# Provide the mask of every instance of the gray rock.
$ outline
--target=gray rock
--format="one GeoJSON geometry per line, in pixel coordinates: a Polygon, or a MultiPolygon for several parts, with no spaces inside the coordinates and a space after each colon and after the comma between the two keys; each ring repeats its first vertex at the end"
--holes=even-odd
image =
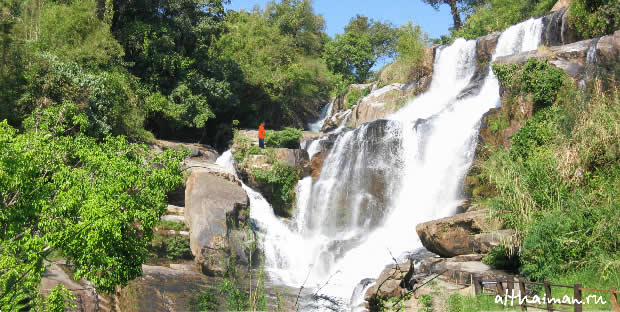
{"type": "Polygon", "coordinates": [[[500,242],[509,240],[513,232],[512,230],[499,230],[499,224],[487,220],[487,216],[488,212],[484,210],[478,210],[459,214],[454,216],[419,224],[417,225],[416,230],[424,246],[428,250],[444,257],[451,257],[476,253],[488,253],[491,248],[500,244],[500,242]]]}
{"type": "Polygon", "coordinates": [[[498,58],[495,63],[506,64],[523,64],[530,58],[547,59],[550,63],[563,70],[576,81],[580,81],[584,79],[590,79],[598,77],[605,77],[615,79],[619,79],[620,69],[620,29],[613,34],[595,39],[586,40],[564,45],[551,47],[498,58]]]}
{"type": "Polygon", "coordinates": [[[249,199],[239,182],[225,178],[218,171],[214,172],[204,168],[191,170],[191,174],[186,183],[185,198],[185,217],[190,230],[190,248],[197,262],[205,263],[209,266],[219,260],[212,258],[222,256],[221,251],[228,249],[227,234],[237,222],[240,212],[246,210],[249,206],[249,199]]]}

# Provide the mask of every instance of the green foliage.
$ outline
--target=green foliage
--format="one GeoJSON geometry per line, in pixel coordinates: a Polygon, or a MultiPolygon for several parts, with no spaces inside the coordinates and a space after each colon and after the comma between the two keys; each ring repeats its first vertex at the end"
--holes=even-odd
{"type": "Polygon", "coordinates": [[[450,37],[445,41],[451,41],[456,38],[461,37],[468,39],[472,39],[489,34],[496,31],[502,31],[510,26],[521,22],[531,17],[537,17],[547,14],[557,0],[526,0],[522,1],[500,0],[485,0],[483,1],[471,1],[465,8],[467,18],[462,28],[452,31],[450,37]]]}
{"type": "Polygon", "coordinates": [[[321,41],[317,42],[310,38],[325,37],[320,21],[321,17],[311,14],[312,9],[307,1],[287,1],[280,4],[270,3],[265,13],[259,10],[251,13],[245,12],[230,12],[224,23],[226,30],[210,50],[210,57],[237,64],[244,79],[239,83],[241,98],[242,125],[256,124],[262,118],[277,126],[292,124],[296,119],[297,113],[310,109],[316,109],[317,101],[326,102],[336,78],[329,70],[317,51],[323,50],[321,41]],[[304,23],[315,25],[309,29],[302,28],[304,23]]]}
{"type": "Polygon", "coordinates": [[[535,58],[530,58],[523,66],[515,65],[511,65],[493,64],[493,69],[503,87],[516,94],[520,93],[527,94],[531,94],[533,97],[534,111],[549,106],[554,102],[560,88],[565,84],[567,75],[562,70],[555,67],[550,64],[545,60],[539,60],[535,58]]]}
{"type": "Polygon", "coordinates": [[[46,300],[45,312],[64,312],[66,308],[75,308],[76,306],[73,301],[76,299],[74,295],[61,284],[60,284],[52,289],[46,300]]]}
{"type": "Polygon", "coordinates": [[[253,141],[249,138],[245,136],[240,135],[236,130],[233,138],[234,152],[233,156],[236,163],[241,163],[245,160],[248,155],[259,155],[263,153],[259,146],[254,145],[253,141]]]}
{"type": "Polygon", "coordinates": [[[397,59],[403,62],[410,63],[417,63],[421,61],[425,45],[428,40],[428,35],[424,33],[419,25],[414,25],[412,21],[409,21],[407,25],[403,25],[397,29],[396,47],[397,59]]]}
{"type": "Polygon", "coordinates": [[[248,303],[247,296],[241,289],[236,286],[234,281],[229,279],[224,279],[218,286],[219,290],[222,295],[226,296],[226,310],[233,311],[246,311],[248,307],[248,303]]]}
{"type": "Polygon", "coordinates": [[[156,227],[162,229],[178,231],[187,231],[188,229],[184,222],[171,221],[161,220],[161,222],[160,220],[156,226],[156,227]]]}
{"type": "Polygon", "coordinates": [[[285,127],[284,130],[278,131],[267,131],[265,135],[265,144],[269,147],[282,148],[297,149],[300,145],[299,141],[303,135],[303,130],[301,129],[285,127]]]}
{"type": "Polygon", "coordinates": [[[191,253],[189,240],[181,236],[175,236],[169,240],[166,245],[166,254],[169,259],[192,259],[192,253],[191,253]]]}
{"type": "Polygon", "coordinates": [[[620,28],[620,2],[613,0],[576,0],[570,2],[569,10],[570,22],[584,38],[590,38],[597,37],[613,33],[620,28]]]}
{"type": "MultiPolygon", "coordinates": [[[[587,267],[597,267],[603,279],[613,278],[618,270],[617,251],[619,225],[615,222],[620,216],[617,207],[620,197],[618,183],[620,174],[618,146],[618,125],[620,118],[618,107],[618,94],[616,90],[604,92],[596,88],[587,92],[577,91],[570,85],[563,85],[557,93],[555,103],[538,111],[513,137],[510,151],[496,149],[482,165],[482,174],[496,190],[497,196],[489,202],[506,227],[517,230],[516,240],[510,248],[518,248],[522,273],[535,280],[548,279],[568,270],[581,270],[587,267]]],[[[498,257],[492,253],[492,262],[498,262],[498,257]]],[[[513,84],[521,84],[521,79],[513,79],[513,84]]]]}
{"type": "Polygon", "coordinates": [[[431,312],[432,310],[432,296],[430,295],[423,295],[418,299],[422,306],[422,311],[427,312],[431,312]]]}
{"type": "Polygon", "coordinates": [[[0,220],[3,226],[0,230],[0,272],[0,308],[11,307],[22,294],[35,293],[43,272],[43,261],[54,248],[73,266],[75,278],[86,278],[102,291],[113,291],[116,285],[123,285],[140,274],[155,225],[166,210],[166,193],[175,189],[182,180],[181,158],[185,155],[172,149],[153,156],[145,145],[129,144],[124,137],[106,137],[102,142],[85,135],[85,129],[89,129],[88,119],[75,105],[65,104],[37,110],[24,122],[25,130],[22,134],[4,122],[0,123],[0,190],[3,200],[3,207],[0,211],[0,220]]]}
{"type": "Polygon", "coordinates": [[[352,86],[346,96],[346,109],[350,109],[355,105],[362,99],[363,95],[362,96],[362,91],[357,88],[353,87],[352,86]]]}
{"type": "Polygon", "coordinates": [[[92,136],[101,137],[111,134],[123,134],[135,138],[141,135],[142,124],[144,116],[140,109],[140,100],[134,91],[138,83],[131,77],[121,72],[102,72],[98,74],[91,74],[86,72],[76,63],[66,63],[59,60],[55,55],[44,54],[37,57],[35,62],[25,74],[28,83],[25,87],[25,91],[17,105],[22,117],[27,116],[36,109],[54,105],[58,106],[64,103],[75,103],[81,110],[85,112],[91,126],[87,133],[92,136]]]}
{"type": "Polygon", "coordinates": [[[509,121],[502,115],[501,115],[497,118],[496,118],[489,120],[488,126],[491,130],[492,132],[496,132],[501,131],[509,127],[509,121]]]}
{"type": "Polygon", "coordinates": [[[83,0],[81,1],[70,1],[66,3],[50,2],[46,3],[40,18],[40,39],[35,43],[40,50],[56,55],[66,62],[76,62],[89,69],[102,69],[119,63],[123,54],[121,46],[110,33],[110,26],[97,17],[97,0],[83,0]]]}
{"type": "MultiPolygon", "coordinates": [[[[267,197],[268,201],[274,206],[287,207],[291,208],[294,200],[294,190],[299,178],[297,170],[291,167],[286,164],[275,161],[273,164],[273,168],[268,170],[263,170],[256,168],[253,169],[251,173],[254,178],[265,183],[272,185],[273,191],[267,197]]],[[[291,211],[284,211],[283,214],[290,215],[291,211]]]]}
{"type": "Polygon", "coordinates": [[[467,312],[490,311],[497,311],[503,309],[503,305],[497,304],[494,301],[494,297],[489,296],[485,295],[479,295],[478,297],[464,296],[458,293],[450,294],[446,301],[446,311],[451,312],[467,312]]]}
{"type": "Polygon", "coordinates": [[[315,14],[310,0],[294,0],[292,1],[283,1],[279,2],[273,1],[267,3],[264,14],[268,22],[276,26],[280,29],[281,33],[293,37],[295,42],[296,47],[302,49],[305,55],[310,56],[317,55],[321,53],[328,38],[325,32],[325,27],[324,18],[320,15],[315,14]]]}
{"type": "Polygon", "coordinates": [[[488,254],[482,259],[483,263],[487,264],[499,269],[516,272],[519,267],[520,263],[519,259],[519,255],[512,251],[502,244],[502,245],[492,247],[488,254]]]}
{"type": "Polygon", "coordinates": [[[214,290],[210,289],[202,292],[195,298],[189,301],[187,306],[188,310],[197,311],[216,311],[218,308],[218,298],[216,294],[214,294],[214,290]]]}
{"type": "Polygon", "coordinates": [[[390,24],[372,20],[364,16],[357,15],[356,17],[351,19],[349,23],[345,28],[345,33],[342,35],[337,34],[335,39],[326,44],[324,58],[330,70],[343,76],[345,81],[363,83],[370,78],[371,69],[379,59],[392,56],[395,52],[395,42],[397,35],[396,29],[390,24]]]}

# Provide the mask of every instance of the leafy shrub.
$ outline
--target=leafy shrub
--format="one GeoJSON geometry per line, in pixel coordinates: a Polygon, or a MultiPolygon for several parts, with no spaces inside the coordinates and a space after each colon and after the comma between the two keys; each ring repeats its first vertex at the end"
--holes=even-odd
{"type": "Polygon", "coordinates": [[[191,259],[192,255],[190,247],[189,240],[183,237],[179,236],[175,236],[167,241],[166,246],[166,254],[169,259],[191,259]]]}
{"type": "Polygon", "coordinates": [[[67,3],[55,2],[46,2],[40,18],[40,40],[35,42],[40,50],[52,53],[68,62],[76,62],[89,69],[99,70],[109,66],[119,64],[123,53],[122,48],[110,32],[110,26],[97,16],[98,10],[96,0],[83,0],[81,1],[67,1],[67,3]]]}
{"type": "Polygon", "coordinates": [[[98,137],[104,137],[110,134],[122,134],[133,138],[138,137],[143,129],[144,115],[140,98],[136,93],[137,83],[129,74],[120,72],[101,72],[97,74],[86,73],[78,63],[62,62],[58,57],[48,54],[39,55],[25,74],[28,81],[23,95],[18,104],[25,117],[38,108],[46,107],[54,105],[58,106],[66,102],[78,105],[88,118],[90,126],[87,134],[98,137]]]}
{"type": "Polygon", "coordinates": [[[515,65],[511,65],[493,64],[493,70],[501,84],[505,88],[511,91],[513,95],[522,94],[531,94],[533,98],[534,111],[549,106],[554,102],[561,87],[565,84],[567,75],[562,70],[551,65],[545,60],[539,60],[535,58],[530,58],[523,66],[515,65]]]}
{"type": "Polygon", "coordinates": [[[218,297],[213,292],[213,290],[209,289],[202,292],[195,298],[189,301],[187,306],[188,310],[197,311],[214,311],[218,310],[219,305],[218,304],[218,297]]]}
{"type": "Polygon", "coordinates": [[[513,252],[503,245],[495,246],[489,251],[489,253],[483,258],[482,262],[489,265],[499,269],[511,271],[517,271],[520,265],[519,256],[518,254],[513,252]]]}
{"type": "Polygon", "coordinates": [[[590,38],[597,37],[612,33],[620,28],[620,3],[616,0],[575,0],[570,2],[569,11],[570,22],[584,38],[590,38]]]}
{"type": "Polygon", "coordinates": [[[422,295],[419,300],[419,301],[422,305],[423,306],[422,311],[427,312],[433,311],[432,310],[432,296],[430,295],[422,295]]]}
{"type": "Polygon", "coordinates": [[[184,231],[188,230],[188,229],[184,222],[180,222],[172,221],[161,220],[157,225],[157,227],[164,229],[178,231],[184,231]]]}
{"type": "MultiPolygon", "coordinates": [[[[616,208],[619,200],[618,183],[620,172],[618,164],[618,127],[620,116],[617,112],[618,90],[603,92],[595,82],[595,90],[577,91],[569,84],[560,86],[554,105],[537,111],[513,137],[510,152],[503,149],[495,150],[481,166],[483,175],[496,191],[497,195],[489,203],[506,227],[516,229],[517,239],[514,243],[520,251],[521,272],[534,280],[548,279],[568,270],[579,270],[589,267],[598,267],[603,278],[613,278],[620,267],[620,263],[616,262],[618,238],[620,211],[616,208]]],[[[505,260],[499,251],[492,251],[487,260],[496,264],[505,260]]],[[[513,84],[521,84],[521,78],[512,80],[513,84]]]]}
{"type": "Polygon", "coordinates": [[[243,162],[245,158],[249,155],[259,155],[263,153],[259,146],[254,145],[253,141],[249,138],[241,135],[235,131],[234,138],[233,137],[234,152],[233,156],[238,164],[239,163],[243,162]]]}
{"type": "Polygon", "coordinates": [[[294,190],[299,178],[298,172],[293,168],[285,164],[275,161],[271,170],[265,170],[254,168],[251,173],[254,178],[258,180],[273,186],[273,192],[270,192],[267,199],[274,207],[285,207],[289,209],[286,211],[281,211],[277,214],[286,216],[291,214],[290,209],[294,200],[294,190]]]}
{"type": "Polygon", "coordinates": [[[303,130],[299,129],[286,127],[284,130],[278,131],[267,131],[265,137],[265,143],[267,147],[298,149],[299,147],[299,141],[303,135],[303,130]]]}
{"type": "Polygon", "coordinates": [[[247,310],[248,306],[247,295],[239,288],[235,284],[235,282],[229,279],[224,279],[219,285],[219,291],[225,296],[226,300],[226,306],[227,310],[232,311],[243,311],[247,310]]]}
{"type": "Polygon", "coordinates": [[[359,89],[355,88],[351,88],[348,93],[346,97],[346,109],[350,109],[359,102],[359,100],[363,97],[362,93],[359,89]]]}
{"type": "Polygon", "coordinates": [[[419,25],[414,25],[410,20],[407,25],[403,25],[397,30],[396,51],[398,53],[397,60],[407,63],[418,63],[422,58],[424,49],[428,36],[423,32],[419,25]]]}

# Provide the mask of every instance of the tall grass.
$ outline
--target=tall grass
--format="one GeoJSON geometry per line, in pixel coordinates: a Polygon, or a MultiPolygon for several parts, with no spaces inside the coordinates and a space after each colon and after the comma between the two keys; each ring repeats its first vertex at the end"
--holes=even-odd
{"type": "Polygon", "coordinates": [[[603,90],[600,83],[595,83],[585,91],[576,89],[570,85],[561,85],[553,105],[541,109],[513,136],[510,150],[501,149],[493,150],[488,160],[480,164],[482,179],[491,185],[497,195],[489,201],[495,217],[502,220],[505,227],[516,229],[516,236],[510,250],[517,249],[521,263],[521,273],[535,280],[554,279],[563,280],[561,276],[583,276],[584,270],[597,272],[597,278],[601,279],[600,287],[607,287],[618,282],[620,267],[618,247],[620,228],[620,151],[620,113],[619,94],[617,88],[603,90]]]}

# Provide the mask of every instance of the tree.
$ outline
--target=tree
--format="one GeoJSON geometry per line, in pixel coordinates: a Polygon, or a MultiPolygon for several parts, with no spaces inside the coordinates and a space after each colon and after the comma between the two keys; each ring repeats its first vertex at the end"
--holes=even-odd
{"type": "Polygon", "coordinates": [[[389,23],[384,23],[359,15],[351,19],[349,23],[345,28],[345,33],[342,35],[336,35],[336,38],[326,44],[324,57],[329,67],[333,72],[341,74],[349,81],[356,81],[360,83],[365,81],[369,78],[371,69],[378,60],[384,57],[389,57],[394,55],[395,51],[395,43],[397,35],[397,30],[389,23]]]}
{"type": "Polygon", "coordinates": [[[423,0],[424,2],[429,4],[434,8],[437,10],[441,4],[449,4],[450,6],[454,24],[454,28],[457,30],[461,28],[462,24],[462,23],[459,11],[457,5],[458,2],[463,2],[463,0],[423,0]]]}
{"type": "MultiPolygon", "coordinates": [[[[124,137],[108,137],[101,141],[86,135],[89,124],[87,118],[75,104],[66,103],[45,109],[39,109],[24,121],[24,131],[20,132],[8,125],[6,121],[0,123],[0,309],[10,311],[16,307],[38,305],[42,300],[37,290],[45,269],[43,261],[55,250],[72,265],[75,277],[88,279],[100,290],[110,292],[140,275],[153,234],[153,228],[166,210],[166,193],[175,189],[182,181],[181,160],[185,153],[167,150],[160,154],[151,154],[146,145],[128,143],[124,137]]],[[[49,299],[59,304],[63,303],[61,292],[49,299]]]]}
{"type": "Polygon", "coordinates": [[[325,43],[327,42],[328,38],[325,32],[325,25],[323,17],[314,13],[311,0],[281,0],[280,4],[274,1],[268,3],[265,9],[265,17],[269,22],[278,26],[283,34],[287,34],[293,36],[297,46],[303,50],[305,55],[315,55],[321,52],[325,43]]]}

